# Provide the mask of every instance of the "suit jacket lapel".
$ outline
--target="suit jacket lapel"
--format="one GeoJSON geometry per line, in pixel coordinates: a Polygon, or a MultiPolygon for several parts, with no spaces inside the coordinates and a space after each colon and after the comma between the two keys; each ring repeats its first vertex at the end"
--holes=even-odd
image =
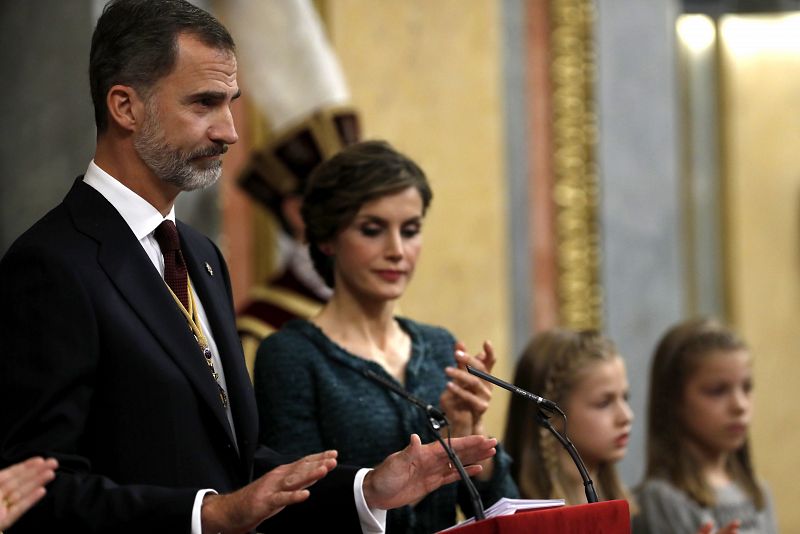
{"type": "Polygon", "coordinates": [[[217,388],[194,338],[159,274],[124,220],[114,208],[95,190],[82,182],[80,177],[65,199],[77,228],[100,243],[98,262],[131,307],[194,387],[198,395],[210,408],[229,437],[231,432],[227,417],[219,399],[217,388]]]}
{"type": "Polygon", "coordinates": [[[228,274],[218,252],[203,235],[197,240],[198,234],[179,222],[178,226],[182,249],[192,283],[196,290],[205,309],[222,362],[235,426],[238,438],[237,442],[243,459],[252,458],[257,438],[257,416],[251,382],[247,373],[240,341],[236,331],[231,300],[226,284],[228,274]]]}

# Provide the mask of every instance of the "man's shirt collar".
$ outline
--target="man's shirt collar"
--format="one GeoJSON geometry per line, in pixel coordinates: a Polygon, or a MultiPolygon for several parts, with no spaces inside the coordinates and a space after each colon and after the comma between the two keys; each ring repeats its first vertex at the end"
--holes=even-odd
{"type": "Polygon", "coordinates": [[[92,159],[83,178],[85,183],[99,192],[118,211],[135,235],[137,239],[141,240],[154,231],[163,220],[168,219],[174,222],[175,218],[174,204],[166,218],[152,205],[102,169],[92,159]]]}

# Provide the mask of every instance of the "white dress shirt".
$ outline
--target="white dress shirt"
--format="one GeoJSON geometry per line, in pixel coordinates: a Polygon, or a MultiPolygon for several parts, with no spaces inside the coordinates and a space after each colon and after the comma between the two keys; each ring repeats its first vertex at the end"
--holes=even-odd
{"type": "MultiPolygon", "coordinates": [[[[152,205],[99,167],[92,159],[83,178],[84,182],[99,192],[121,215],[145,251],[162,278],[164,277],[164,259],[154,235],[155,230],[166,218],[175,223],[174,205],[165,217],[152,205]]],[[[363,495],[363,480],[369,470],[361,469],[356,473],[353,490],[358,514],[364,534],[382,534],[385,530],[386,510],[369,509],[363,495]]],[[[191,287],[198,313],[201,329],[206,337],[213,357],[215,369],[219,374],[219,383],[227,391],[223,367],[203,305],[193,287],[191,287]]],[[[191,534],[202,534],[201,509],[203,498],[207,493],[216,493],[213,489],[199,490],[195,499],[192,513],[191,534]]],[[[235,440],[235,430],[229,404],[226,413],[235,440]]]]}

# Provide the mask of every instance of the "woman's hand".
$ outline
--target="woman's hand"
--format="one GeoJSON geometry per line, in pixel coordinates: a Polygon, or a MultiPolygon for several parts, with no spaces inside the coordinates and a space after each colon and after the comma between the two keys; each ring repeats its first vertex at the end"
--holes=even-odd
{"type": "MultiPolygon", "coordinates": [[[[457,366],[445,368],[445,372],[450,379],[445,390],[440,397],[440,404],[450,423],[451,435],[455,437],[465,436],[474,434],[483,435],[482,417],[490,404],[492,393],[492,385],[470,374],[466,369],[467,364],[484,372],[490,373],[496,361],[491,343],[487,341],[483,343],[483,351],[473,356],[468,354],[463,343],[457,341],[454,354],[457,366]]],[[[488,479],[491,475],[492,461],[488,460],[479,478],[488,479]]]]}
{"type": "Polygon", "coordinates": [[[457,341],[454,353],[457,366],[445,368],[445,372],[451,380],[447,383],[447,388],[440,398],[441,405],[451,424],[451,432],[456,436],[462,436],[474,434],[483,434],[482,417],[490,404],[492,393],[492,385],[468,373],[465,366],[469,365],[490,374],[495,362],[495,357],[491,343],[487,341],[483,345],[483,352],[473,356],[469,356],[463,343],[457,341]]]}

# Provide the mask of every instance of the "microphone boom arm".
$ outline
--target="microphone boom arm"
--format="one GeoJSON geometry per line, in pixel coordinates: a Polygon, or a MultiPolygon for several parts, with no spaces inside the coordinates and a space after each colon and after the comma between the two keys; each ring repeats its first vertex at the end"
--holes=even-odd
{"type": "MultiPolygon", "coordinates": [[[[538,423],[549,431],[559,442],[565,449],[572,459],[578,470],[583,482],[588,504],[598,502],[598,498],[591,478],[576,448],[566,434],[566,431],[563,435],[557,431],[549,421],[549,417],[539,410],[535,418],[538,423]]],[[[559,412],[563,417],[566,422],[566,417],[559,408],[559,412]]]]}
{"type": "MultiPolygon", "coordinates": [[[[479,494],[459,458],[440,434],[440,428],[449,427],[445,414],[433,406],[425,403],[402,388],[369,369],[362,371],[366,377],[380,384],[423,410],[426,414],[428,423],[435,437],[446,453],[450,462],[457,470],[468,491],[474,510],[476,520],[485,520],[485,511],[479,494]]],[[[449,429],[448,431],[448,442],[449,440],[449,429]]]]}
{"type": "Polygon", "coordinates": [[[536,419],[539,424],[551,432],[571,457],[576,466],[583,481],[588,503],[597,503],[598,499],[593,483],[577,450],[566,434],[566,414],[553,402],[472,367],[467,365],[467,371],[471,374],[530,400],[534,401],[539,407],[536,419]],[[549,421],[549,417],[542,410],[559,413],[564,421],[564,435],[558,432],[549,421]]]}

